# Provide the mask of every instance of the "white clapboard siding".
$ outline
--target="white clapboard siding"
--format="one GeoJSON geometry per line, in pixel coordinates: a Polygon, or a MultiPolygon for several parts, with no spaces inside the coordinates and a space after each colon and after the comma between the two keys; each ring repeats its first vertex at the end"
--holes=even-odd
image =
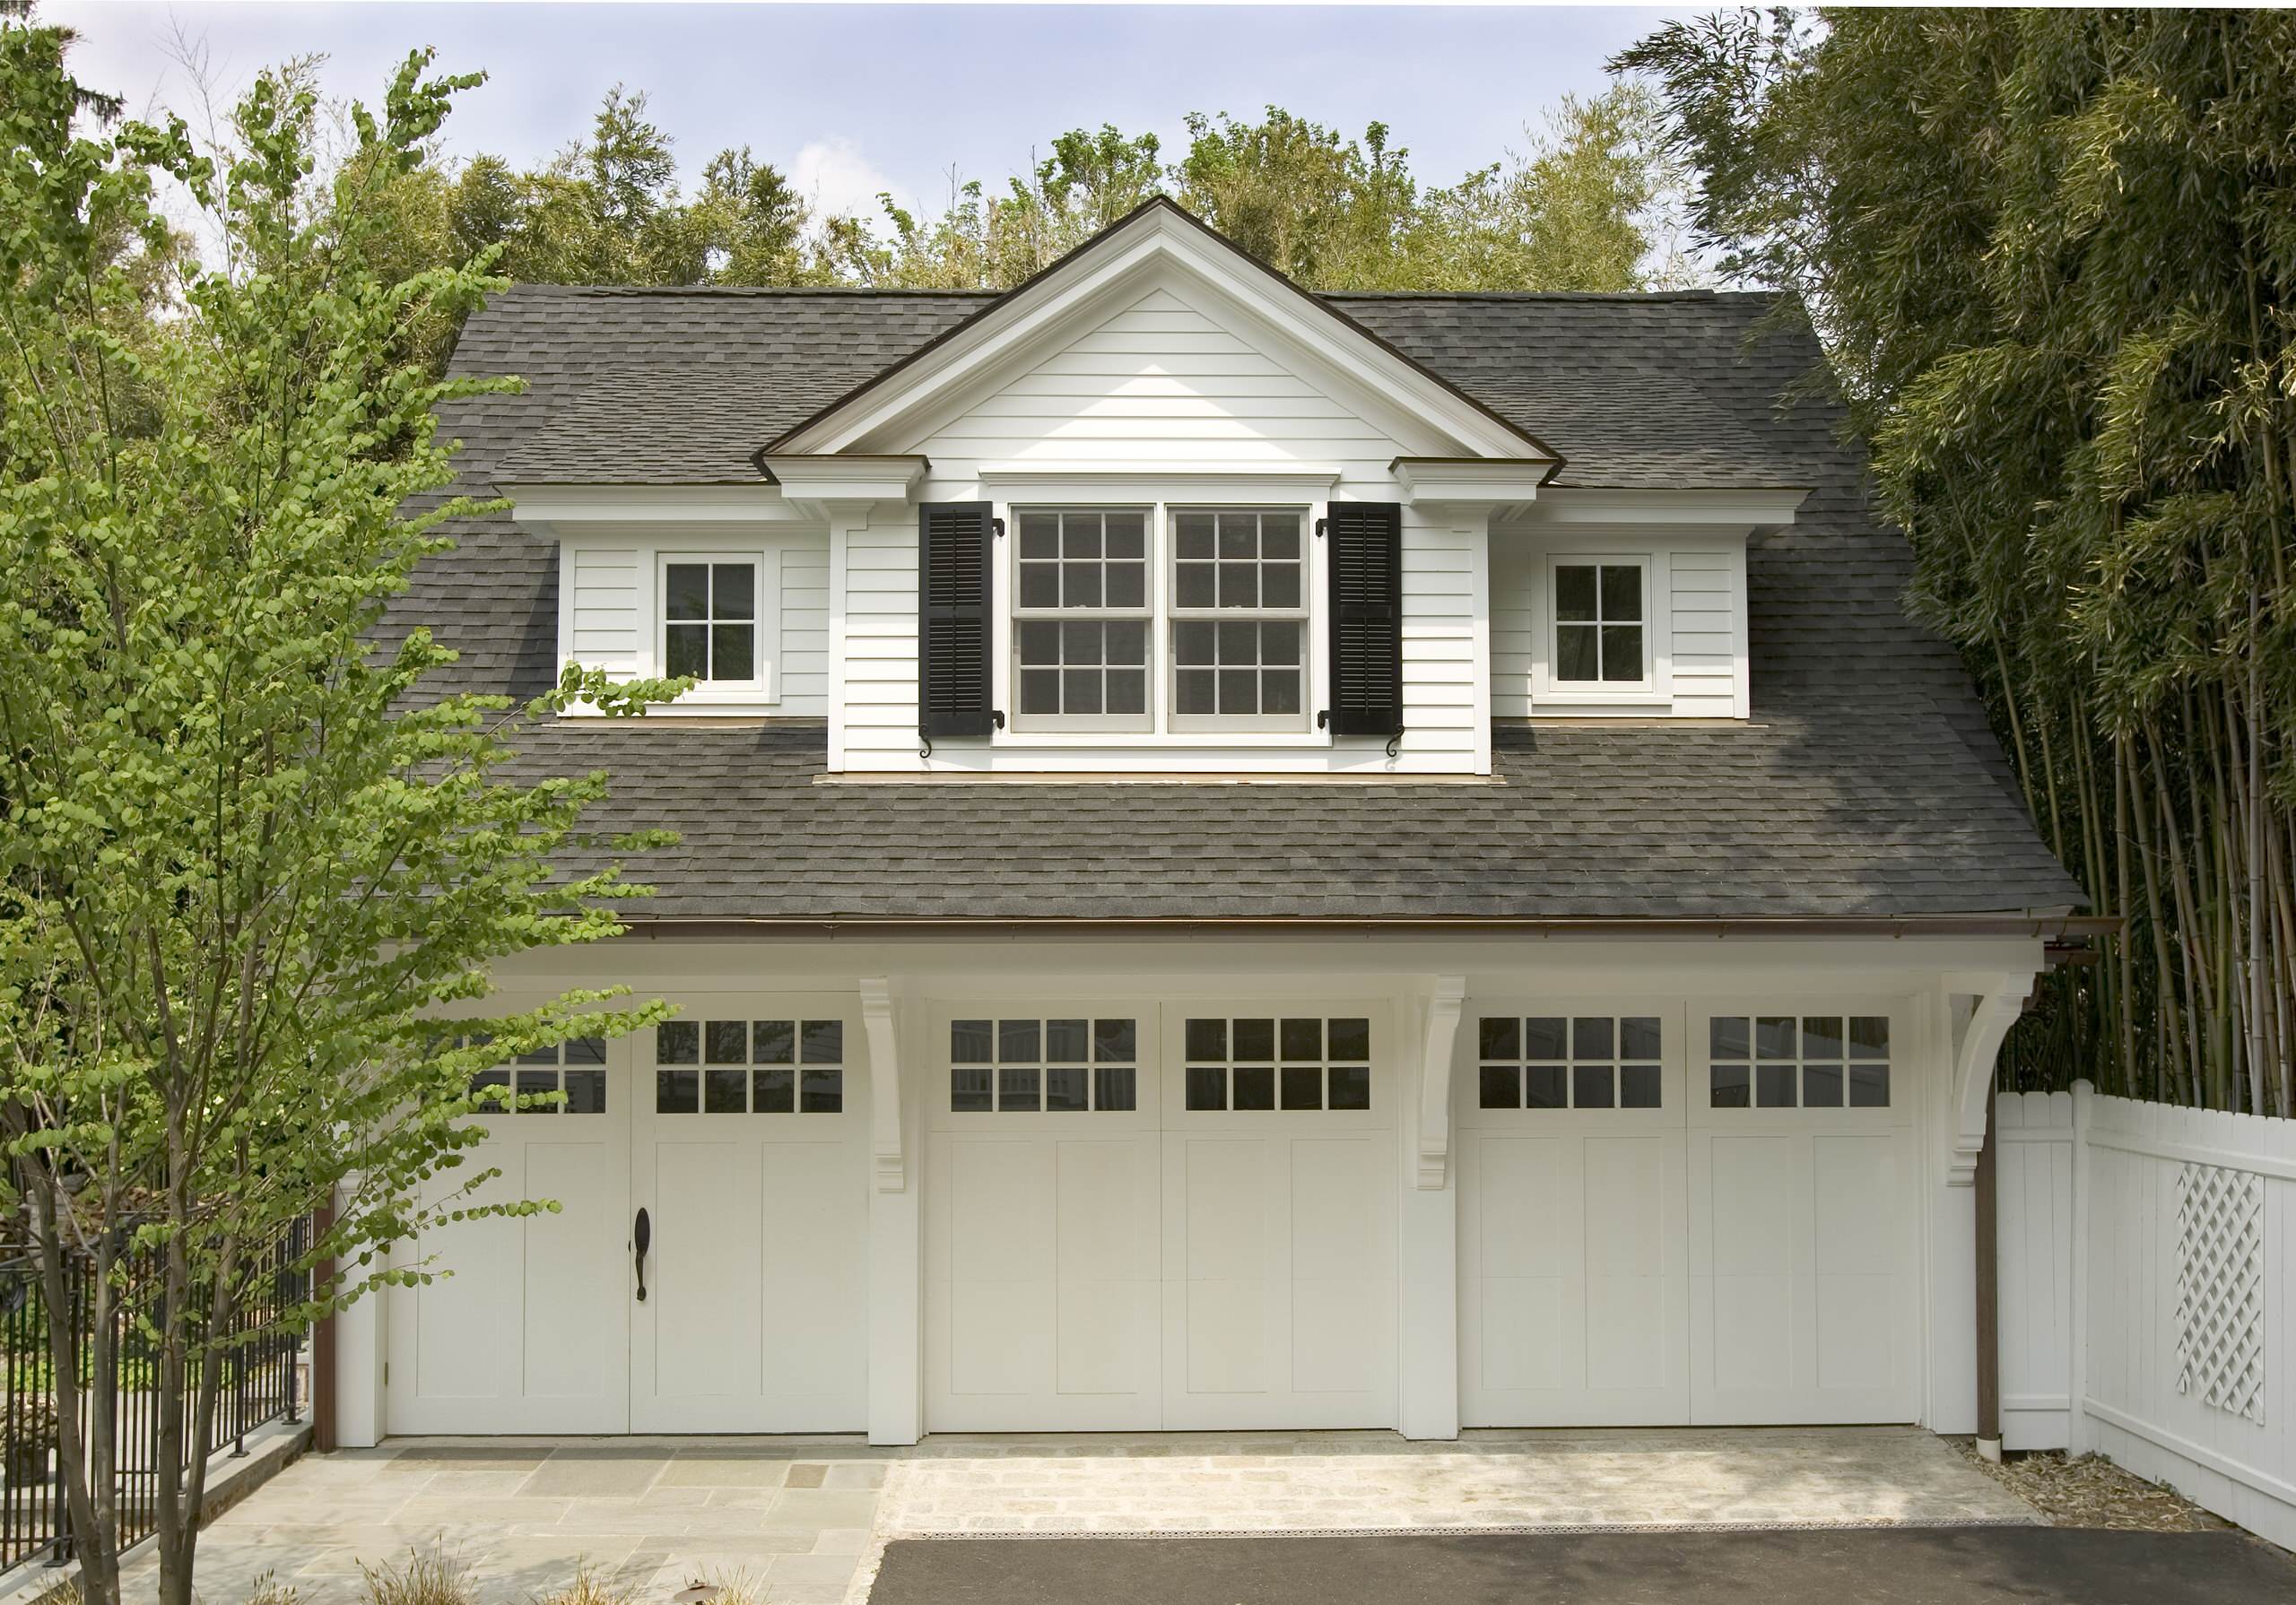
{"type": "Polygon", "coordinates": [[[1494,717],[1525,718],[1533,713],[1533,681],[1538,648],[1539,625],[1535,571],[1543,558],[1522,539],[1496,532],[1491,541],[1492,706],[1494,717]]]}
{"type": "Polygon", "coordinates": [[[879,512],[870,522],[855,528],[846,536],[844,563],[844,634],[842,742],[846,766],[859,769],[917,768],[918,709],[918,534],[915,513],[879,512]]]}
{"type": "Polygon", "coordinates": [[[570,572],[572,600],[568,652],[575,660],[620,674],[639,673],[642,636],[639,588],[640,551],[632,547],[588,547],[570,549],[565,562],[570,572]]]}
{"type": "Polygon", "coordinates": [[[1731,554],[1718,550],[1671,551],[1667,564],[1672,710],[1677,716],[1730,718],[1736,707],[1736,629],[1731,554]]]}
{"type": "MultiPolygon", "coordinates": [[[[694,550],[693,544],[672,533],[655,542],[632,545],[625,534],[618,541],[561,542],[561,583],[570,587],[560,655],[626,676],[655,673],[654,573],[658,552],[694,550]]],[[[769,677],[776,698],[769,711],[775,716],[820,718],[827,714],[829,677],[829,554],[825,532],[779,527],[738,543],[741,550],[762,551],[778,577],[778,626],[761,631],[762,639],[779,654],[769,677]]]]}
{"type": "MultiPolygon", "coordinates": [[[[2064,1107],[2031,1095],[1999,1102],[2004,1401],[2041,1396],[2052,1376],[2066,1377],[2071,1447],[2094,1449],[2277,1543],[2296,1546],[2296,1122],[2188,1109],[2094,1095],[2083,1082],[2073,1095],[2069,1131],[2064,1107]],[[2193,1294],[2212,1302],[2248,1273],[2260,1280],[2254,1322],[2239,1328],[2260,1346],[2261,1396],[2251,1413],[2209,1401],[2204,1379],[2241,1350],[2230,1340],[2197,1343],[2188,1376],[2179,1349],[2180,1267],[2194,1272],[2193,1294]],[[2261,1228],[2249,1254],[2228,1253],[2223,1240],[2183,1243],[2178,1190],[2187,1170],[2261,1190],[2261,1228]],[[2074,1284],[2061,1357],[2047,1351],[2063,1294],[2058,1278],[2035,1263],[2051,1254],[2074,1284]],[[2072,1164],[2060,1169],[2055,1154],[2066,1149],[2072,1164]]],[[[2040,1412],[2027,1412],[2028,1447],[2044,1424],[2040,1412]]]]}
{"type": "Polygon", "coordinates": [[[1344,479],[1385,482],[1389,463],[1405,448],[1334,398],[1166,289],[1157,289],[935,429],[918,448],[932,459],[937,477],[970,478],[980,464],[1193,464],[1210,469],[1308,464],[1339,466],[1344,479]]]}

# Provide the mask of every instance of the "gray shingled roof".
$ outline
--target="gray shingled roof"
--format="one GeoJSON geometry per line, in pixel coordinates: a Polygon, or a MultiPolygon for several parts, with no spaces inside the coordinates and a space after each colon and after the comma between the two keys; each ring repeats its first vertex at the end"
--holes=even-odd
{"type": "MultiPolygon", "coordinates": [[[[1952,652],[1902,614],[1910,552],[1872,517],[1860,459],[1839,441],[1835,407],[1778,399],[1818,362],[1806,334],[1762,331],[1769,297],[1697,292],[1658,297],[1344,295],[1332,303],[1566,455],[1565,483],[1609,486],[1815,486],[1793,526],[1757,541],[1749,556],[1754,721],[1744,726],[1548,724],[1500,731],[1497,783],[1079,784],[824,780],[822,727],[569,723],[533,734],[525,765],[554,772],[604,767],[615,779],[600,826],[674,828],[682,841],[631,866],[660,894],[633,908],[645,918],[1147,917],[1509,918],[1891,917],[2063,911],[2083,901],[2008,788],[2000,753],[1952,652]]],[[[465,442],[463,489],[555,480],[700,482],[754,479],[753,449],[985,304],[986,297],[927,293],[644,291],[518,287],[470,320],[455,359],[457,372],[519,374],[527,393],[457,405],[445,426],[465,442]]],[[[554,677],[555,546],[499,516],[458,525],[459,549],[428,563],[391,617],[394,630],[420,620],[464,655],[444,683],[531,696],[554,677]]]]}

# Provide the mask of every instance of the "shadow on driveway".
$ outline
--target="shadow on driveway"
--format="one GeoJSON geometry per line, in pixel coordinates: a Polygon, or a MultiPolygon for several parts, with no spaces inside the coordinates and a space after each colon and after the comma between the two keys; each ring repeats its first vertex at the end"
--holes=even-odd
{"type": "Polygon", "coordinates": [[[2263,1605],[2296,1600],[2296,1562],[2238,1532],[2166,1533],[2029,1527],[1734,1532],[895,1540],[888,1546],[869,1605],[1520,1605],[1537,1601],[1582,1605],[1966,1605],[2012,1601],[2035,1605],[2263,1605]]]}

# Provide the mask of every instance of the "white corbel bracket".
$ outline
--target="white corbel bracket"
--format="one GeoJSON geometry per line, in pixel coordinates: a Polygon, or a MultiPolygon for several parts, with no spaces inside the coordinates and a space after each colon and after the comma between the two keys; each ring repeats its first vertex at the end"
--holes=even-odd
{"type": "Polygon", "coordinates": [[[1427,1000],[1421,1071],[1416,1185],[1421,1190],[1440,1191],[1446,1184],[1451,1134],[1451,1103],[1454,1044],[1462,1012],[1466,983],[1462,976],[1436,976],[1427,1000]]]}
{"type": "Polygon", "coordinates": [[[902,1100],[891,984],[884,977],[864,977],[858,983],[863,1027],[868,1045],[870,1067],[872,1171],[876,1190],[886,1193],[906,1191],[906,1167],[902,1130],[902,1100]]]}
{"type": "Polygon", "coordinates": [[[1952,1011],[1953,1072],[1946,1181],[1952,1186],[1971,1186],[1985,1138],[1988,1100],[1992,1092],[1998,1051],[2007,1033],[2020,1017],[2036,978],[2032,970],[1947,976],[1945,986],[1950,999],[1973,999],[1965,1019],[1957,1006],[1952,1011]]]}

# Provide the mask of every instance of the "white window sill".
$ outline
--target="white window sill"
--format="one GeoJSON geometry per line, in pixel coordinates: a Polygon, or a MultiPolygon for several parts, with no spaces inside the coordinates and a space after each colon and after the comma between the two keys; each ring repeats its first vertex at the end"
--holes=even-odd
{"type": "Polygon", "coordinates": [[[1319,749],[1332,746],[1335,739],[1328,732],[1211,732],[1194,733],[1021,732],[998,733],[992,738],[993,748],[1024,750],[1094,749],[1116,750],[1205,748],[1234,749],[1319,749]]]}
{"type": "MultiPolygon", "coordinates": [[[[779,699],[765,688],[744,691],[690,691],[674,702],[657,705],[648,709],[648,716],[740,719],[773,716],[779,712],[779,699]]],[[[562,711],[562,717],[596,718],[608,716],[587,702],[578,702],[562,711]]]]}

